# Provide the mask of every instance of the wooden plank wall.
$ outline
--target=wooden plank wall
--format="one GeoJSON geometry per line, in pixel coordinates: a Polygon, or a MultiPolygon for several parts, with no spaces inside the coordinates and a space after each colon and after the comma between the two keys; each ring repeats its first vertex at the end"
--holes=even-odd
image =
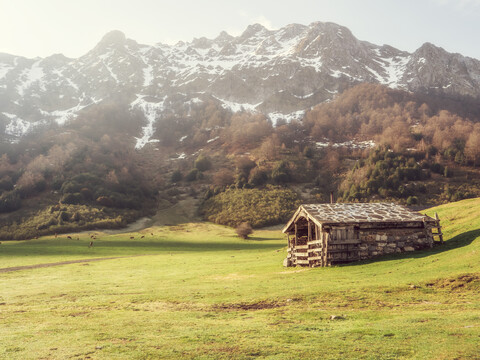
{"type": "Polygon", "coordinates": [[[344,226],[342,227],[335,227],[331,229],[331,241],[328,247],[328,255],[327,261],[328,265],[359,260],[358,249],[360,242],[358,229],[356,230],[354,226],[344,226]]]}

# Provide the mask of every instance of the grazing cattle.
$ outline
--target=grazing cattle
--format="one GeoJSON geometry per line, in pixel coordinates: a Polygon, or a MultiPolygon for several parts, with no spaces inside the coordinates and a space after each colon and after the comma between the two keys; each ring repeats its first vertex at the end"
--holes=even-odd
{"type": "Polygon", "coordinates": [[[68,239],[72,239],[72,237],[71,236],[67,236],[68,239]]]}
{"type": "Polygon", "coordinates": [[[89,248],[92,247],[93,247],[93,242],[92,240],[89,244],[89,248]]]}
{"type": "Polygon", "coordinates": [[[130,239],[133,239],[131,240],[135,239],[134,236],[131,236],[130,239]]]}
{"type": "Polygon", "coordinates": [[[145,236],[142,235],[141,238],[143,239],[145,236]]]}
{"type": "Polygon", "coordinates": [[[155,234],[151,233],[151,237],[152,236],[155,234]]]}

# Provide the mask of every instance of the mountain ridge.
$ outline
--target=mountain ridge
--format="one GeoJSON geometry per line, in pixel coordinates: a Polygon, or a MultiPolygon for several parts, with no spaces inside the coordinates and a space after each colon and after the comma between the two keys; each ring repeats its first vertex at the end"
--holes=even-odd
{"type": "Polygon", "coordinates": [[[206,96],[218,102],[221,106],[234,112],[244,110],[260,112],[272,121],[301,119],[305,111],[318,104],[332,99],[344,90],[363,82],[376,83],[411,92],[438,93],[455,96],[468,96],[476,98],[480,96],[480,60],[452,53],[427,42],[411,54],[388,45],[377,45],[357,39],[348,28],[334,23],[314,22],[308,25],[291,24],[277,30],[270,30],[259,24],[249,25],[240,36],[234,36],[222,31],[214,40],[203,37],[171,45],[162,44],[144,45],[126,37],[122,31],[114,30],[106,33],[93,49],[78,58],[70,59],[60,54],[32,59],[6,54],[0,54],[0,132],[12,139],[52,124],[64,124],[77,116],[84,108],[117,98],[127,101],[132,111],[139,110],[144,114],[142,134],[131,134],[140,139],[136,145],[139,149],[151,141],[152,129],[157,126],[166,112],[173,111],[168,105],[168,99],[180,97],[185,104],[206,96]]]}

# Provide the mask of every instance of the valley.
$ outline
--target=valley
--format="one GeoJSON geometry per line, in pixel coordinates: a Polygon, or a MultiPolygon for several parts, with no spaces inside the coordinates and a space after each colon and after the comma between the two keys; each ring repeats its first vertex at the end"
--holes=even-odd
{"type": "Polygon", "coordinates": [[[278,230],[256,230],[249,240],[240,240],[230,228],[206,223],[194,223],[171,226],[156,226],[133,233],[110,235],[97,231],[93,249],[88,247],[90,233],[79,234],[79,239],[46,237],[28,241],[2,242],[0,255],[2,266],[7,268],[64,261],[107,259],[0,273],[0,316],[2,320],[0,357],[11,359],[50,358],[187,358],[234,359],[267,358],[278,359],[321,356],[325,358],[370,359],[475,358],[478,353],[480,268],[478,264],[479,240],[479,199],[469,199],[427,210],[429,216],[437,211],[442,221],[446,244],[431,250],[387,257],[377,260],[327,268],[282,268],[282,261],[286,254],[286,240],[278,230]]]}

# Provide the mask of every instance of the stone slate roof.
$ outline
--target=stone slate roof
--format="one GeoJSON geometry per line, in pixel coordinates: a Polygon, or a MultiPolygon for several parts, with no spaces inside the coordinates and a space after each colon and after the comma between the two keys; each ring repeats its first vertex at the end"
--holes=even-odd
{"type": "Polygon", "coordinates": [[[302,209],[307,214],[309,218],[318,224],[348,224],[390,222],[398,223],[401,222],[431,222],[435,221],[434,219],[411,210],[403,206],[390,203],[337,203],[333,204],[307,204],[301,205],[295,214],[285,227],[284,232],[288,229],[296,219],[298,215],[302,213],[302,209]]]}

